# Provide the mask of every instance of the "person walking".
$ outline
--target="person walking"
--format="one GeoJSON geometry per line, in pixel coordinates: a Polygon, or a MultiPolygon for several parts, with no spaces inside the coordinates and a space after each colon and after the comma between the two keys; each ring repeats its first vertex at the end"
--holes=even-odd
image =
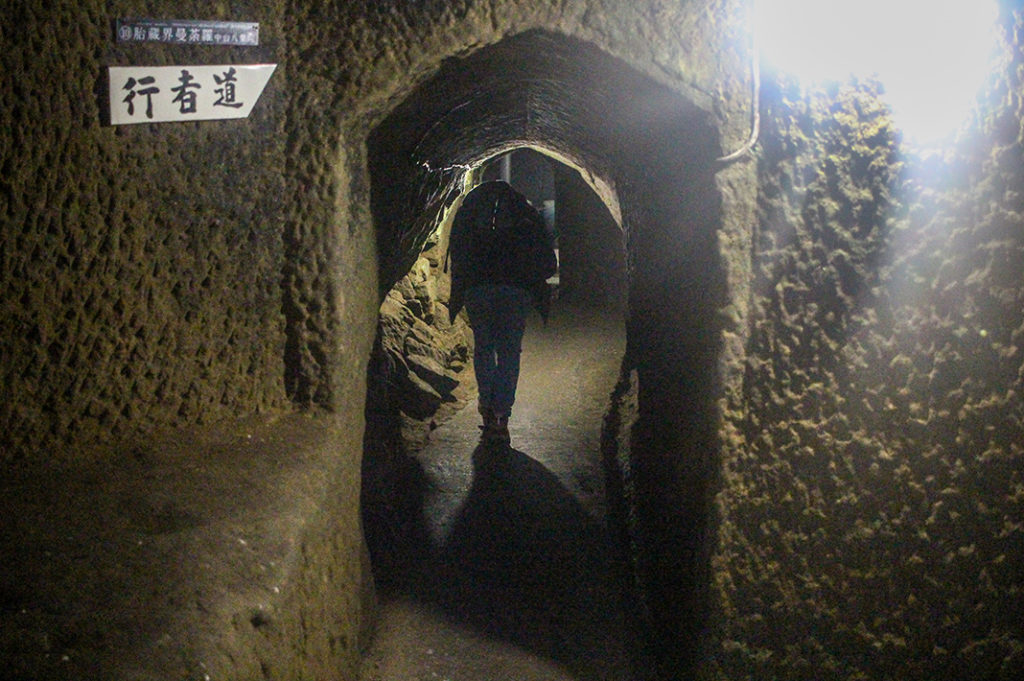
{"type": "Polygon", "coordinates": [[[518,381],[522,343],[528,311],[532,303],[546,323],[550,302],[550,288],[545,281],[557,272],[557,260],[542,215],[506,181],[497,180],[481,183],[466,196],[454,219],[449,242],[452,282],[448,313],[452,322],[465,305],[474,338],[474,369],[479,390],[478,408],[483,420],[482,439],[491,442],[510,443],[508,425],[518,381]]]}

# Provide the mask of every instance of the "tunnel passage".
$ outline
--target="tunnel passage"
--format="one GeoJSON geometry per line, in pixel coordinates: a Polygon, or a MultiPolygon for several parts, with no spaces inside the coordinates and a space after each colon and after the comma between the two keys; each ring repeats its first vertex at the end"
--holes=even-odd
{"type": "Polygon", "coordinates": [[[377,229],[381,298],[410,269],[439,220],[459,195],[466,170],[511,147],[534,146],[583,170],[609,206],[617,207],[626,237],[629,264],[627,342],[616,409],[609,420],[621,430],[609,429],[609,490],[613,519],[622,530],[627,600],[636,622],[636,660],[639,674],[647,678],[685,678],[696,663],[708,609],[709,557],[715,524],[712,508],[719,458],[717,415],[719,332],[717,313],[726,303],[726,289],[716,241],[722,206],[714,181],[715,159],[722,152],[709,115],[671,90],[592,45],[546,31],[532,31],[444,62],[432,77],[411,91],[370,134],[371,205],[377,229]]]}

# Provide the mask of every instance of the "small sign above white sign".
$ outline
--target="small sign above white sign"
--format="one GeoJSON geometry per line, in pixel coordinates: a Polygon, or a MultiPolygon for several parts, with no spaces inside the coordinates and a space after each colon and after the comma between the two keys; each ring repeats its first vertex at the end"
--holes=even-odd
{"type": "Polygon", "coordinates": [[[108,67],[110,99],[110,121],[112,125],[246,118],[259,98],[277,65],[273,64],[251,65],[179,66],[146,67],[142,66],[108,67]]]}
{"type": "Polygon", "coordinates": [[[254,46],[259,44],[259,23],[251,22],[207,21],[193,20],[118,19],[116,27],[116,34],[119,42],[156,42],[160,43],[241,46],[254,46]]]}

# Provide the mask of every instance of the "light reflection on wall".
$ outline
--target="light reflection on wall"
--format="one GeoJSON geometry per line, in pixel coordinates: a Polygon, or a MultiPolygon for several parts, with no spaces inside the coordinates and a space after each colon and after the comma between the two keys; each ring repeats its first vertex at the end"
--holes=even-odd
{"type": "Polygon", "coordinates": [[[923,145],[935,144],[956,130],[967,118],[976,95],[990,69],[995,42],[996,0],[763,0],[755,0],[755,29],[763,63],[810,83],[844,79],[851,75],[862,77],[874,76],[882,82],[897,123],[908,139],[923,145]]]}

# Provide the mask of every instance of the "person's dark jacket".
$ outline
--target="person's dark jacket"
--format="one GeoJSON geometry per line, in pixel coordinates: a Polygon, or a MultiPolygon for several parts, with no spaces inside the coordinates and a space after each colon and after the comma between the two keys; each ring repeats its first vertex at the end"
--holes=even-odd
{"type": "Polygon", "coordinates": [[[490,181],[477,186],[465,198],[454,219],[449,242],[452,281],[448,315],[453,322],[463,305],[465,290],[487,284],[519,286],[529,291],[536,309],[546,320],[550,302],[550,289],[545,281],[557,272],[557,260],[542,216],[524,197],[505,181],[490,181]]]}

